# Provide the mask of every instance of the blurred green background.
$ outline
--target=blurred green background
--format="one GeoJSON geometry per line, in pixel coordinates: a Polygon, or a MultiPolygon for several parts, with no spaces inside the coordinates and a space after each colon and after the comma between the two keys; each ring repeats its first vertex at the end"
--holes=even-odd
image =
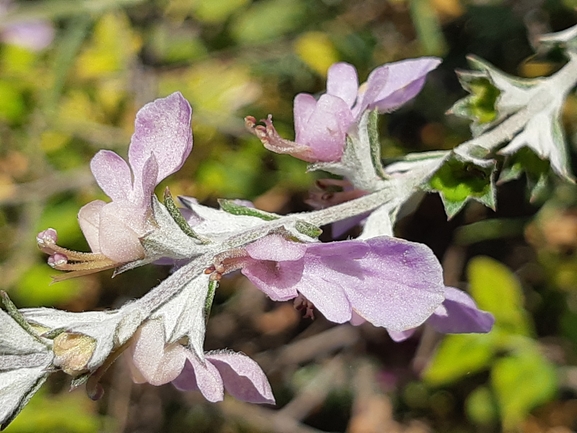
{"type": "MultiPolygon", "coordinates": [[[[577,23],[576,0],[256,0],[56,0],[9,2],[0,0],[0,289],[7,291],[18,306],[53,306],[74,311],[111,308],[146,292],[168,274],[166,269],[148,266],[111,278],[111,272],[50,285],[52,271],[35,245],[35,233],[50,226],[58,230],[60,244],[78,250],[88,250],[75,218],[80,206],[103,196],[93,180],[87,164],[98,149],[111,149],[126,157],[136,111],[146,102],[179,89],[193,106],[194,151],[182,170],[162,183],[176,195],[188,195],[214,206],[218,197],[251,199],[262,209],[282,213],[300,211],[318,173],[308,174],[304,162],[270,153],[244,129],[243,116],[274,114],[276,128],[287,137],[292,137],[292,100],[298,92],[319,93],[324,89],[327,68],[337,60],[355,64],[363,81],[373,68],[386,62],[425,55],[443,56],[444,63],[430,75],[426,87],[415,101],[380,120],[385,160],[411,152],[451,148],[470,137],[467,122],[443,114],[465,92],[459,87],[453,69],[466,67],[465,55],[474,53],[510,73],[528,77],[550,74],[559,66],[533,55],[536,38],[544,32],[561,30],[577,23]]],[[[571,432],[577,429],[577,187],[551,180],[530,204],[524,178],[500,187],[496,213],[474,202],[448,223],[438,196],[428,195],[415,213],[401,220],[397,228],[399,236],[429,244],[443,263],[447,283],[465,289],[498,319],[494,331],[487,335],[439,336],[427,329],[406,342],[395,345],[383,329],[332,325],[322,318],[302,320],[289,302],[273,304],[241,278],[228,278],[219,289],[207,333],[206,349],[231,348],[252,355],[269,375],[279,405],[263,408],[228,399],[211,405],[196,393],[180,393],[171,386],[133,385],[121,358],[105,377],[105,398],[94,403],[80,389],[69,393],[66,375],[55,375],[7,430],[11,432],[352,432],[571,432]]],[[[570,148],[576,147],[577,100],[571,95],[563,114],[570,148]]]]}

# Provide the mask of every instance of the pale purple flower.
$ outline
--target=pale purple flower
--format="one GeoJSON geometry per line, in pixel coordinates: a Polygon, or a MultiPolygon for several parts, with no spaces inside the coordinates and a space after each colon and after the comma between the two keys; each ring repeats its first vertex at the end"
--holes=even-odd
{"type": "MultiPolygon", "coordinates": [[[[54,28],[48,21],[42,20],[26,20],[24,21],[12,23],[4,26],[0,29],[0,38],[3,42],[24,47],[33,51],[38,51],[43,49],[50,45],[54,38],[54,28]]],[[[7,0],[0,0],[0,17],[9,11],[12,2],[7,0]]]]}
{"type": "Polygon", "coordinates": [[[165,344],[164,325],[159,320],[148,320],[135,335],[135,340],[129,351],[129,364],[131,368],[133,380],[137,383],[147,382],[156,385],[160,385],[171,382],[180,390],[199,390],[208,401],[215,402],[223,400],[225,390],[235,398],[253,403],[274,403],[274,399],[269,382],[257,363],[244,354],[228,351],[215,351],[205,353],[201,359],[197,354],[178,343],[165,344]]]}
{"type": "Polygon", "coordinates": [[[99,252],[119,263],[128,262],[142,257],[144,253],[140,240],[148,232],[154,228],[151,218],[151,200],[155,187],[164,179],[181,168],[192,149],[191,114],[191,107],[179,92],[147,104],[137,113],[134,132],[129,148],[128,163],[114,152],[107,150],[99,151],[91,161],[91,169],[97,182],[102,189],[112,200],[110,204],[99,200],[86,204],[79,212],[79,224],[93,252],[99,252]]]}
{"type": "MultiPolygon", "coordinates": [[[[441,333],[486,333],[491,330],[495,320],[491,313],[478,309],[477,305],[471,297],[462,291],[452,287],[445,287],[445,300],[426,321],[425,323],[432,326],[435,330],[441,333]]],[[[409,329],[404,331],[395,331],[389,330],[389,334],[393,340],[398,342],[407,339],[414,333],[415,329],[409,329]]]]}
{"type": "Polygon", "coordinates": [[[145,105],[136,115],[135,130],[129,147],[128,162],[112,151],[102,149],[91,160],[91,170],[99,186],[113,200],[108,203],[101,200],[92,201],[80,209],[78,216],[79,224],[93,253],[83,253],[66,249],[56,244],[56,231],[52,229],[45,230],[37,236],[38,245],[45,253],[50,254],[49,264],[57,270],[73,271],[54,280],[60,280],[92,273],[142,259],[146,256],[140,239],[158,229],[152,206],[155,187],[164,179],[181,168],[192,149],[191,107],[180,93],[176,92],[165,98],[161,98],[145,105]]]}
{"type": "Polygon", "coordinates": [[[363,241],[354,240],[337,242],[307,244],[290,241],[279,235],[269,235],[245,247],[244,254],[236,250],[230,258],[220,257],[214,268],[225,273],[233,269],[239,269],[254,284],[273,300],[283,301],[303,296],[330,320],[339,323],[347,322],[356,314],[377,326],[400,331],[415,327],[424,322],[443,301],[444,286],[441,266],[431,250],[424,245],[390,237],[378,237],[363,241]]]}
{"type": "Polygon", "coordinates": [[[423,86],[427,73],[437,67],[440,62],[438,58],[425,57],[421,58],[405,60],[384,65],[372,71],[366,83],[359,88],[357,73],[352,65],[345,63],[336,63],[329,68],[327,80],[327,92],[317,100],[311,95],[302,93],[296,96],[294,102],[295,141],[281,138],[272,124],[272,115],[262,121],[264,125],[256,125],[256,118],[249,116],[245,119],[246,125],[263,143],[266,148],[277,153],[286,153],[309,162],[334,162],[341,158],[345,145],[346,135],[353,124],[358,121],[364,110],[377,109],[380,113],[393,111],[417,95],[423,86]]]}

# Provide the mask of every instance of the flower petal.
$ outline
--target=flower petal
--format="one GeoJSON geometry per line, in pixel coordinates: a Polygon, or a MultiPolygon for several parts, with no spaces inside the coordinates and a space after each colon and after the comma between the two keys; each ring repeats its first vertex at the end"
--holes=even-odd
{"type": "Polygon", "coordinates": [[[229,351],[221,351],[219,352],[210,352],[206,354],[206,359],[214,365],[218,370],[222,378],[226,391],[234,397],[238,399],[252,403],[265,403],[274,404],[275,402],[271,387],[264,373],[257,363],[246,355],[229,351]]]}
{"type": "Polygon", "coordinates": [[[258,260],[283,261],[292,261],[301,259],[307,251],[307,246],[301,243],[289,241],[280,235],[268,235],[246,246],[246,251],[253,259],[258,260]]]}
{"type": "Polygon", "coordinates": [[[147,320],[135,334],[135,341],[130,349],[132,353],[132,362],[145,381],[156,386],[170,382],[180,375],[185,363],[186,357],[186,349],[177,343],[166,345],[164,331],[162,322],[158,320],[147,320]]]}
{"type": "Polygon", "coordinates": [[[250,281],[274,301],[284,301],[295,298],[298,295],[297,290],[303,276],[304,263],[302,260],[296,261],[284,261],[278,262],[266,260],[251,260],[241,269],[241,273],[247,277],[250,281]]]}
{"type": "Polygon", "coordinates": [[[387,83],[389,71],[388,65],[384,65],[373,70],[370,74],[366,83],[363,84],[359,90],[359,94],[357,103],[353,109],[353,113],[358,120],[364,111],[376,100],[381,90],[384,89],[387,83]]]}
{"type": "Polygon", "coordinates": [[[300,144],[305,144],[309,146],[313,152],[316,161],[329,162],[339,160],[344,149],[346,133],[354,121],[354,118],[348,104],[340,98],[326,94],[320,97],[315,108],[308,121],[306,127],[296,130],[296,136],[295,141],[300,144]]]}
{"type": "Polygon", "coordinates": [[[329,68],[327,76],[327,94],[339,97],[341,99],[350,107],[352,107],[357,97],[358,87],[358,78],[356,70],[353,66],[347,63],[340,62],[334,64],[329,68]]]}
{"type": "Polygon", "coordinates": [[[187,360],[181,373],[172,383],[178,389],[183,391],[200,390],[203,395],[208,401],[213,402],[222,401],[224,396],[224,385],[220,373],[214,365],[208,361],[201,362],[194,353],[187,351],[187,360]]]}
{"type": "Polygon", "coordinates": [[[348,241],[311,245],[304,259],[305,265],[301,281],[296,285],[296,289],[306,297],[330,320],[341,323],[351,319],[351,309],[354,308],[359,315],[376,326],[381,326],[398,331],[416,327],[431,315],[435,309],[443,300],[444,287],[441,267],[434,255],[426,246],[390,237],[378,237],[364,241],[348,241]]]}
{"type": "Polygon", "coordinates": [[[48,21],[36,20],[32,20],[3,26],[2,32],[2,41],[6,43],[12,44],[24,47],[34,51],[39,51],[49,46],[53,41],[55,32],[53,27],[48,21]]]}
{"type": "Polygon", "coordinates": [[[90,164],[91,170],[100,188],[113,200],[129,200],[132,195],[133,186],[132,179],[132,175],[129,167],[125,160],[114,152],[107,150],[101,150],[93,157],[90,164]]]}
{"type": "Polygon", "coordinates": [[[388,76],[385,82],[379,79],[375,80],[381,68],[377,68],[369,75],[368,82],[368,88],[363,103],[369,108],[376,108],[381,112],[391,112],[416,96],[420,91],[426,79],[426,75],[440,64],[441,60],[433,57],[421,57],[423,58],[410,59],[392,63],[385,65],[388,70],[388,76]]]}
{"type": "Polygon", "coordinates": [[[309,94],[302,93],[297,95],[294,99],[293,108],[294,121],[295,129],[295,136],[301,135],[307,127],[311,116],[315,109],[317,104],[317,100],[313,96],[309,94]]]}
{"type": "Polygon", "coordinates": [[[335,270],[328,267],[317,258],[313,259],[307,259],[300,281],[294,287],[297,291],[301,293],[329,320],[336,323],[343,323],[352,319],[352,306],[341,284],[344,276],[341,272],[335,270]]]}
{"type": "Polygon", "coordinates": [[[445,294],[445,300],[442,305],[443,308],[438,308],[428,321],[437,331],[444,333],[485,333],[490,331],[494,323],[494,318],[492,314],[478,309],[474,301],[464,292],[452,287],[446,287],[445,294]]]}
{"type": "Polygon", "coordinates": [[[125,202],[111,202],[102,207],[100,211],[100,223],[98,232],[100,252],[117,263],[126,263],[144,257],[144,249],[141,244],[139,239],[147,233],[146,215],[142,215],[142,209],[125,202]]]}
{"type": "Polygon", "coordinates": [[[424,245],[390,237],[382,237],[368,239],[366,243],[371,247],[371,252],[358,262],[358,274],[349,266],[348,274],[340,280],[352,305],[360,315],[376,326],[381,326],[394,331],[401,331],[416,327],[425,321],[443,301],[444,288],[442,270],[440,264],[430,249],[424,245]]]}
{"type": "Polygon", "coordinates": [[[180,93],[176,92],[165,98],[161,98],[147,104],[137,112],[135,124],[135,131],[132,137],[129,149],[129,161],[134,173],[134,183],[142,182],[144,174],[143,169],[151,154],[155,156],[159,169],[154,183],[157,184],[169,175],[177,171],[181,167],[188,156],[192,148],[191,115],[192,111],[189,104],[180,93]]]}
{"type": "Polygon", "coordinates": [[[387,331],[392,340],[396,342],[401,342],[407,339],[413,335],[415,331],[415,328],[414,328],[402,331],[398,331],[388,330],[387,331]]]}
{"type": "Polygon", "coordinates": [[[157,183],[156,180],[158,176],[159,167],[155,155],[151,154],[149,158],[145,161],[141,178],[135,180],[140,180],[140,182],[134,185],[134,195],[132,203],[141,207],[144,214],[150,207],[150,201],[157,183]]]}
{"type": "Polygon", "coordinates": [[[79,210],[78,217],[78,221],[81,229],[90,247],[92,252],[98,253],[101,252],[99,236],[100,226],[100,213],[102,209],[106,204],[104,201],[96,200],[85,205],[79,210]]]}

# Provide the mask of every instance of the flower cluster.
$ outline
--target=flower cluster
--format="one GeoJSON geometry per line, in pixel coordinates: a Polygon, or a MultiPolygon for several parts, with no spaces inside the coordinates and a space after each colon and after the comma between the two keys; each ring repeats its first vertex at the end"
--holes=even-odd
{"type": "MultiPolygon", "coordinates": [[[[317,311],[333,322],[358,324],[365,321],[387,329],[396,341],[408,337],[415,328],[427,322],[441,332],[489,332],[494,321],[490,314],[479,310],[467,294],[443,284],[442,268],[432,251],[425,245],[396,238],[383,231],[365,231],[360,239],[330,242],[318,242],[319,226],[372,212],[367,227],[388,205],[388,199],[379,192],[351,194],[334,206],[308,213],[282,216],[257,210],[249,202],[221,200],[221,210],[205,207],[192,198],[180,197],[183,208],[178,208],[167,191],[162,204],[153,193],[160,181],[181,168],[192,149],[191,107],[179,92],[147,104],[138,112],[127,161],[111,151],[99,151],[90,164],[96,181],[112,201],[93,201],[79,210],[78,221],[92,251],[86,254],[58,246],[56,230],[48,228],[36,237],[40,248],[49,255],[48,263],[55,269],[69,272],[64,276],[78,276],[108,268],[117,268],[117,272],[155,261],[174,264],[173,274],[145,296],[116,310],[103,312],[69,313],[47,308],[17,310],[5,299],[10,314],[1,313],[0,370],[10,388],[0,385],[0,401],[11,401],[0,409],[3,424],[11,420],[52,369],[59,369],[74,377],[73,387],[85,382],[91,397],[102,395],[97,381],[113,360],[123,352],[128,360],[134,381],[159,385],[171,382],[180,390],[198,390],[210,401],[222,401],[225,390],[236,398],[255,403],[274,403],[273,393],[262,369],[248,356],[228,350],[205,352],[203,347],[205,328],[215,290],[222,276],[238,270],[274,301],[293,300],[311,316],[317,311]]],[[[246,124],[271,151],[289,154],[312,163],[331,163],[320,167],[337,174],[357,168],[349,152],[357,152],[362,170],[374,170],[365,177],[380,176],[378,164],[364,148],[368,142],[366,125],[369,114],[391,112],[415,96],[423,86],[426,75],[440,63],[435,57],[396,62],[373,70],[366,84],[359,87],[356,71],[351,65],[340,63],[330,67],[326,93],[317,99],[310,95],[297,95],[294,106],[296,138],[294,142],[279,137],[269,116],[263,127],[247,116],[246,124]]]]}

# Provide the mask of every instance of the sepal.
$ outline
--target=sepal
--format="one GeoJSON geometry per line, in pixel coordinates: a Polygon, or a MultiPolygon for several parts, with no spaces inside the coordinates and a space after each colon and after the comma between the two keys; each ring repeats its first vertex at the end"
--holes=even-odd
{"type": "Polygon", "coordinates": [[[216,209],[206,206],[200,205],[194,198],[179,196],[179,200],[186,208],[190,212],[186,218],[188,223],[194,228],[195,232],[201,236],[205,237],[216,243],[224,241],[237,232],[241,232],[258,226],[263,223],[263,219],[252,215],[229,213],[222,209],[216,209]]]}
{"type": "Polygon", "coordinates": [[[367,218],[364,224],[362,234],[357,238],[364,240],[380,236],[393,236],[393,226],[394,216],[396,213],[396,209],[391,209],[391,206],[383,205],[371,213],[367,218]]]}
{"type": "Polygon", "coordinates": [[[475,71],[459,71],[458,75],[460,83],[464,89],[471,93],[471,95],[456,102],[448,112],[474,121],[471,125],[472,136],[477,136],[499,124],[510,115],[527,106],[528,102],[541,90],[539,85],[544,79],[523,79],[506,74],[485,61],[475,56],[468,56],[468,62],[475,71]]]}
{"type": "Polygon", "coordinates": [[[469,200],[473,199],[492,209],[496,207],[496,192],[495,183],[496,161],[468,157],[456,152],[451,152],[445,159],[443,163],[423,186],[426,191],[437,191],[440,195],[448,218],[455,216],[469,200]]]}
{"type": "Polygon", "coordinates": [[[565,50],[573,53],[577,53],[577,25],[561,31],[544,35],[540,37],[539,42],[546,48],[554,48],[559,47],[565,50]]]}
{"type": "Polygon", "coordinates": [[[210,288],[214,289],[213,282],[209,280],[209,275],[205,274],[201,274],[190,281],[171,299],[150,315],[149,320],[157,320],[163,324],[166,341],[167,344],[175,343],[183,338],[187,340],[187,346],[191,348],[202,358],[204,352],[203,347],[205,331],[206,315],[207,304],[210,288]]]}
{"type": "Polygon", "coordinates": [[[525,173],[530,203],[534,203],[546,199],[551,186],[551,174],[550,164],[547,160],[543,160],[530,149],[526,147],[522,147],[516,152],[506,157],[497,182],[498,185],[520,178],[525,173]]]}
{"type": "MultiPolygon", "coordinates": [[[[314,239],[318,238],[322,234],[323,230],[313,224],[307,222],[303,220],[296,220],[294,227],[297,232],[304,235],[309,238],[314,239]]],[[[298,239],[303,237],[297,236],[298,239]]],[[[306,238],[303,240],[311,240],[306,238]]]]}
{"type": "Polygon", "coordinates": [[[210,242],[209,240],[205,239],[194,232],[194,231],[191,227],[187,222],[182,214],[176,205],[170,192],[167,186],[164,193],[164,204],[168,212],[182,231],[188,236],[194,239],[199,243],[205,244],[210,242]]]}
{"type": "Polygon", "coordinates": [[[267,212],[248,206],[243,203],[241,203],[237,200],[219,199],[218,202],[222,210],[233,215],[241,215],[255,217],[265,221],[271,221],[280,218],[280,216],[272,213],[267,212]]]}
{"type": "MultiPolygon", "coordinates": [[[[509,141],[501,150],[501,154],[512,154],[522,147],[527,147],[533,150],[540,158],[550,160],[552,170],[558,175],[568,180],[572,180],[569,167],[564,136],[561,124],[561,112],[567,92],[572,89],[568,82],[573,84],[572,71],[569,65],[550,77],[531,79],[523,79],[505,74],[486,62],[476,57],[470,57],[469,62],[476,71],[470,72],[461,72],[460,79],[463,87],[474,95],[457,102],[449,112],[473,119],[471,127],[473,135],[477,136],[491,129],[497,132],[500,126],[509,131],[490,147],[509,141]]],[[[571,63],[577,62],[577,54],[572,54],[571,63]]]]}
{"type": "Polygon", "coordinates": [[[58,329],[65,328],[69,332],[86,335],[95,338],[97,344],[93,352],[92,361],[87,365],[88,369],[92,369],[100,365],[110,352],[112,348],[114,331],[119,319],[117,312],[96,312],[74,313],[61,311],[49,308],[31,308],[21,310],[23,315],[30,323],[50,329],[58,329]],[[108,338],[102,338],[102,334],[106,334],[108,338]],[[99,322],[99,326],[93,326],[99,322]]]}
{"type": "Polygon", "coordinates": [[[483,73],[475,71],[457,71],[457,75],[462,87],[471,94],[470,95],[457,101],[448,111],[447,114],[452,114],[456,116],[468,119],[472,121],[470,126],[473,136],[481,134],[488,124],[494,121],[497,116],[496,106],[496,102],[500,92],[483,73]]]}
{"type": "Polygon", "coordinates": [[[541,159],[549,161],[552,169],[557,175],[567,180],[574,180],[570,172],[564,134],[561,124],[561,112],[564,102],[565,95],[555,95],[553,89],[550,89],[550,94],[540,111],[529,120],[522,131],[510,141],[508,145],[501,149],[499,153],[507,155],[513,154],[523,147],[527,147],[537,154],[541,159]]]}
{"type": "Polygon", "coordinates": [[[200,235],[195,233],[194,237],[184,231],[175,220],[170,211],[153,196],[152,203],[153,213],[157,228],[141,239],[141,242],[146,252],[146,258],[140,264],[154,261],[162,258],[181,259],[191,259],[202,254],[206,248],[205,244],[210,242],[200,235]]]}

